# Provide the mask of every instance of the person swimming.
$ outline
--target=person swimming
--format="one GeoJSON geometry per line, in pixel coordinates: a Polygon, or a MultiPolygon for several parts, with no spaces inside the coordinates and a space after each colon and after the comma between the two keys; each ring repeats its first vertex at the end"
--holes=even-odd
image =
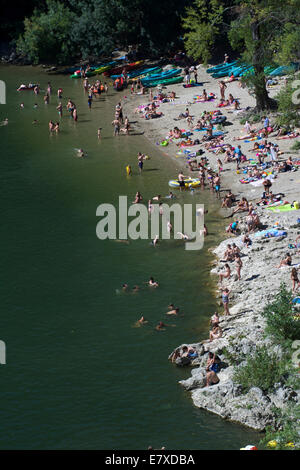
{"type": "Polygon", "coordinates": [[[154,247],[158,244],[159,240],[159,236],[157,234],[154,239],[154,241],[153,239],[151,243],[154,247]]]}
{"type": "Polygon", "coordinates": [[[148,319],[147,321],[143,315],[142,315],[140,319],[137,321],[137,325],[140,325],[141,326],[148,323],[148,319]]]}
{"type": "Polygon", "coordinates": [[[159,287],[159,285],[157,281],[154,281],[154,278],[152,277],[151,276],[148,282],[148,285],[152,287],[159,287]]]}
{"type": "Polygon", "coordinates": [[[79,158],[83,158],[87,156],[87,153],[86,155],[83,149],[76,149],[77,151],[77,157],[79,158]]]}
{"type": "Polygon", "coordinates": [[[182,240],[189,240],[189,236],[186,234],[181,232],[177,232],[178,235],[180,235],[182,240]]]}
{"type": "Polygon", "coordinates": [[[0,124],[0,126],[3,126],[8,125],[8,118],[5,118],[0,124]]]}

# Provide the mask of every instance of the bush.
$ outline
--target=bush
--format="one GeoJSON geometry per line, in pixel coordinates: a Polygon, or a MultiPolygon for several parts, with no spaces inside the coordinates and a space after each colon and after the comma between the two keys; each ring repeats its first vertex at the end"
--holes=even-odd
{"type": "Polygon", "coordinates": [[[72,58],[75,48],[70,39],[70,32],[72,29],[75,16],[67,7],[55,0],[47,0],[47,12],[40,12],[36,10],[31,18],[25,18],[24,24],[25,28],[24,35],[19,38],[17,42],[17,52],[24,56],[28,57],[34,64],[41,62],[65,63],[72,58]]]}
{"type": "Polygon", "coordinates": [[[286,373],[286,361],[282,360],[278,361],[278,356],[273,353],[269,353],[267,348],[264,346],[257,349],[253,356],[248,358],[247,363],[236,370],[234,374],[234,381],[242,386],[242,388],[245,393],[249,391],[251,387],[257,387],[266,392],[273,389],[275,383],[277,383],[281,381],[286,373]]]}
{"type": "Polygon", "coordinates": [[[300,150],[300,143],[298,140],[297,142],[293,142],[295,143],[290,147],[290,150],[292,150],[296,151],[300,150]]]}
{"type": "Polygon", "coordinates": [[[284,409],[276,409],[274,414],[276,415],[278,425],[280,429],[276,431],[271,427],[267,427],[265,437],[260,441],[260,445],[266,448],[274,450],[300,450],[299,433],[300,404],[292,404],[284,409]]]}
{"type": "Polygon", "coordinates": [[[293,295],[291,291],[288,291],[284,283],[282,283],[279,292],[276,294],[274,302],[266,306],[262,313],[263,317],[265,317],[267,322],[266,333],[271,334],[277,341],[295,340],[300,338],[300,321],[294,318],[295,314],[292,303],[293,295]]]}
{"type": "Polygon", "coordinates": [[[293,127],[298,126],[300,121],[300,117],[298,111],[298,105],[293,102],[293,94],[295,93],[295,89],[292,86],[291,80],[287,85],[287,86],[282,88],[276,97],[275,97],[278,102],[278,116],[276,122],[279,126],[286,127],[292,126],[293,127]]]}

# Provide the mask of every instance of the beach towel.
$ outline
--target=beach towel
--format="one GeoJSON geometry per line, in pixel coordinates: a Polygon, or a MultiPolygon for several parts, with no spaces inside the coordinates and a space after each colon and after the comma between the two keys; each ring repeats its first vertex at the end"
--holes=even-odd
{"type": "Polygon", "coordinates": [[[296,210],[296,208],[291,206],[291,204],[284,204],[286,205],[282,205],[273,207],[266,207],[267,210],[271,210],[273,212],[288,212],[294,210],[296,210]]]}

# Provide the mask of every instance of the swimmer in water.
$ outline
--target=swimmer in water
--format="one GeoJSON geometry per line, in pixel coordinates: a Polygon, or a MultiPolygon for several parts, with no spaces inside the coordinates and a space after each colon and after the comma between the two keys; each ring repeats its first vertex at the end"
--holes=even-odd
{"type": "Polygon", "coordinates": [[[159,238],[157,234],[154,239],[151,243],[154,247],[155,247],[159,240],[159,238]]]}
{"type": "Polygon", "coordinates": [[[148,322],[143,315],[141,317],[137,322],[138,325],[143,325],[148,323],[148,322]]]}
{"type": "Polygon", "coordinates": [[[182,240],[189,240],[189,236],[187,234],[179,232],[176,233],[179,235],[180,235],[182,240]]]}
{"type": "Polygon", "coordinates": [[[80,158],[84,158],[86,155],[83,150],[84,149],[79,149],[77,152],[77,157],[80,158]]]}
{"type": "Polygon", "coordinates": [[[122,285],[122,289],[124,292],[128,291],[128,289],[129,287],[127,283],[125,283],[122,285]]]}
{"type": "Polygon", "coordinates": [[[8,125],[8,118],[5,118],[1,123],[0,125],[3,126],[8,125]]]}
{"type": "Polygon", "coordinates": [[[158,282],[154,281],[153,277],[150,277],[149,282],[148,280],[148,285],[152,287],[159,287],[159,286],[158,282]]]}
{"type": "Polygon", "coordinates": [[[177,197],[171,192],[173,191],[170,191],[169,195],[168,195],[164,198],[170,199],[174,199],[177,197]]]}
{"type": "Polygon", "coordinates": [[[139,287],[136,285],[135,285],[132,290],[133,293],[135,293],[139,291],[139,287]]]}
{"type": "Polygon", "coordinates": [[[168,325],[165,325],[161,320],[155,328],[157,331],[164,330],[166,329],[164,328],[168,325]]]}
{"type": "Polygon", "coordinates": [[[178,315],[179,311],[179,308],[178,307],[174,307],[174,305],[172,304],[168,307],[169,309],[168,312],[165,313],[168,315],[178,315]],[[170,309],[170,307],[171,307],[173,308],[170,309]]]}

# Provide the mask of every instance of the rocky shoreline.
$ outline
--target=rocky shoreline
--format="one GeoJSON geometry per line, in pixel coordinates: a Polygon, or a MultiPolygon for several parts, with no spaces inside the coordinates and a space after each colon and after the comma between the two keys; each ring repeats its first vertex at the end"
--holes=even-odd
{"type": "Polygon", "coordinates": [[[267,425],[276,428],[277,424],[273,411],[273,407],[282,408],[292,401],[299,402],[300,392],[278,383],[272,393],[264,393],[261,389],[254,387],[247,393],[243,395],[241,387],[233,382],[234,370],[244,364],[247,357],[258,347],[265,345],[269,351],[275,353],[280,359],[282,352],[281,348],[270,339],[264,336],[265,321],[261,314],[264,307],[273,300],[274,294],[279,289],[281,282],[290,283],[290,267],[276,268],[277,263],[284,257],[290,243],[294,243],[296,236],[300,234],[300,226],[297,222],[299,215],[298,210],[291,214],[261,214],[261,222],[270,229],[276,223],[276,228],[281,228],[287,232],[287,237],[278,237],[264,238],[256,235],[251,236],[252,244],[249,248],[242,247],[242,235],[224,240],[214,251],[217,258],[216,265],[211,272],[213,276],[223,270],[222,258],[228,242],[233,242],[241,248],[243,265],[242,270],[242,279],[237,282],[235,274],[223,284],[231,290],[230,315],[220,317],[220,326],[223,332],[222,337],[209,342],[188,345],[197,350],[199,357],[192,362],[191,378],[179,382],[185,389],[191,392],[191,396],[195,406],[205,409],[227,419],[260,431],[264,431],[267,425]],[[223,366],[218,374],[220,380],[218,384],[205,388],[206,378],[205,368],[208,351],[215,353],[220,357],[223,366]]]}

